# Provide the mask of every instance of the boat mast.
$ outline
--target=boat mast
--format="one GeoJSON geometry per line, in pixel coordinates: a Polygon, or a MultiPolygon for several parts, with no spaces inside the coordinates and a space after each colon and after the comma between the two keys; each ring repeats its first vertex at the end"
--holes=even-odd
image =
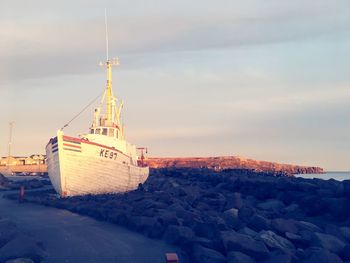
{"type": "Polygon", "coordinates": [[[113,114],[114,107],[115,103],[115,98],[113,97],[112,86],[112,66],[117,65],[119,65],[119,61],[118,58],[113,58],[111,61],[109,58],[109,46],[108,35],[107,16],[107,12],[105,8],[105,20],[106,40],[106,61],[105,65],[107,68],[107,83],[105,97],[106,95],[106,124],[109,126],[114,124],[114,117],[115,113],[113,114]]]}
{"type": "Polygon", "coordinates": [[[109,59],[109,47],[108,34],[107,15],[107,9],[105,9],[105,19],[106,47],[106,56],[107,76],[107,82],[106,93],[107,113],[107,122],[109,125],[112,121],[112,96],[112,76],[111,65],[109,59]]]}
{"type": "Polygon", "coordinates": [[[9,124],[10,128],[9,138],[8,149],[8,157],[12,156],[11,155],[12,138],[13,132],[13,126],[14,122],[10,122],[9,124]]]}

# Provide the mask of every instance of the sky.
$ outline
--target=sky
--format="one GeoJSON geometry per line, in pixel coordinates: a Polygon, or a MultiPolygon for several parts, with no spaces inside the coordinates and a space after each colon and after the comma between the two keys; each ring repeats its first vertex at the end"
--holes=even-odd
{"type": "MultiPolygon", "coordinates": [[[[119,56],[121,65],[113,69],[113,88],[116,96],[124,101],[123,119],[126,127],[127,140],[139,146],[148,146],[150,156],[212,156],[233,155],[262,160],[323,167],[327,170],[350,170],[350,2],[346,0],[291,1],[283,0],[209,0],[177,1],[161,0],[65,1],[39,1],[0,0],[0,118],[0,155],[4,156],[8,154],[9,122],[14,121],[12,153],[19,156],[45,152],[45,145],[63,125],[103,91],[105,83],[105,70],[97,65],[106,59],[104,12],[107,7],[110,57],[119,56]]],[[[64,131],[72,136],[87,132],[92,120],[94,106],[91,106],[64,131]]]]}

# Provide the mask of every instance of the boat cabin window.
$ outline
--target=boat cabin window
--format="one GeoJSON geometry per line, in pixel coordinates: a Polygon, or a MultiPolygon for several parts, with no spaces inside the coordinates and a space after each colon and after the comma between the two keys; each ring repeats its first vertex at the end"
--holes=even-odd
{"type": "Polygon", "coordinates": [[[91,129],[90,133],[93,134],[95,133],[95,130],[93,129],[91,129]]]}
{"type": "Polygon", "coordinates": [[[110,137],[114,137],[114,129],[113,128],[109,128],[109,132],[108,136],[110,137]]]}
{"type": "Polygon", "coordinates": [[[100,134],[101,129],[99,128],[97,128],[95,134],[100,134]]]}
{"type": "Polygon", "coordinates": [[[107,135],[107,128],[103,128],[102,133],[102,135],[107,135]]]}

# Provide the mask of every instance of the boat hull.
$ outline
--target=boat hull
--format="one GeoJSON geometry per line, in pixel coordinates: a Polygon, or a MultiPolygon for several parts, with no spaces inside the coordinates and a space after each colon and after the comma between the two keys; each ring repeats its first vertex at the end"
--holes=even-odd
{"type": "Polygon", "coordinates": [[[56,138],[51,139],[46,148],[48,171],[49,176],[53,186],[57,193],[63,197],[80,195],[112,193],[120,193],[130,191],[136,189],[139,185],[144,183],[149,176],[149,167],[142,167],[132,163],[132,159],[127,155],[113,148],[101,144],[93,143],[83,139],[65,136],[59,133],[56,138]]]}

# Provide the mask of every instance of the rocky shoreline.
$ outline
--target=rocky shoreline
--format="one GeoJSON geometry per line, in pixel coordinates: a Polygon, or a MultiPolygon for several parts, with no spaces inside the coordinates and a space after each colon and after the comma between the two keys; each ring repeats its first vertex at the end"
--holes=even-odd
{"type": "MultiPolygon", "coordinates": [[[[283,173],[260,173],[247,170],[226,170],[219,172],[207,169],[152,169],[149,179],[138,189],[130,193],[74,197],[61,199],[51,190],[30,193],[26,195],[26,201],[69,210],[73,212],[93,217],[99,220],[107,221],[124,226],[152,238],[163,239],[167,242],[179,246],[186,253],[190,262],[336,262],[350,262],[350,212],[348,208],[350,203],[350,180],[341,182],[335,180],[307,179],[284,176],[283,173]]],[[[8,195],[9,198],[18,198],[18,195],[8,195]]]]}
{"type": "Polygon", "coordinates": [[[245,158],[237,156],[221,156],[219,157],[171,157],[167,158],[161,157],[150,157],[145,160],[146,164],[151,168],[198,168],[202,169],[204,168],[211,169],[217,171],[221,171],[227,169],[247,169],[258,172],[283,173],[287,175],[300,174],[320,174],[325,173],[323,169],[319,167],[312,167],[296,165],[286,164],[282,164],[274,162],[262,161],[250,159],[245,158]]]}

